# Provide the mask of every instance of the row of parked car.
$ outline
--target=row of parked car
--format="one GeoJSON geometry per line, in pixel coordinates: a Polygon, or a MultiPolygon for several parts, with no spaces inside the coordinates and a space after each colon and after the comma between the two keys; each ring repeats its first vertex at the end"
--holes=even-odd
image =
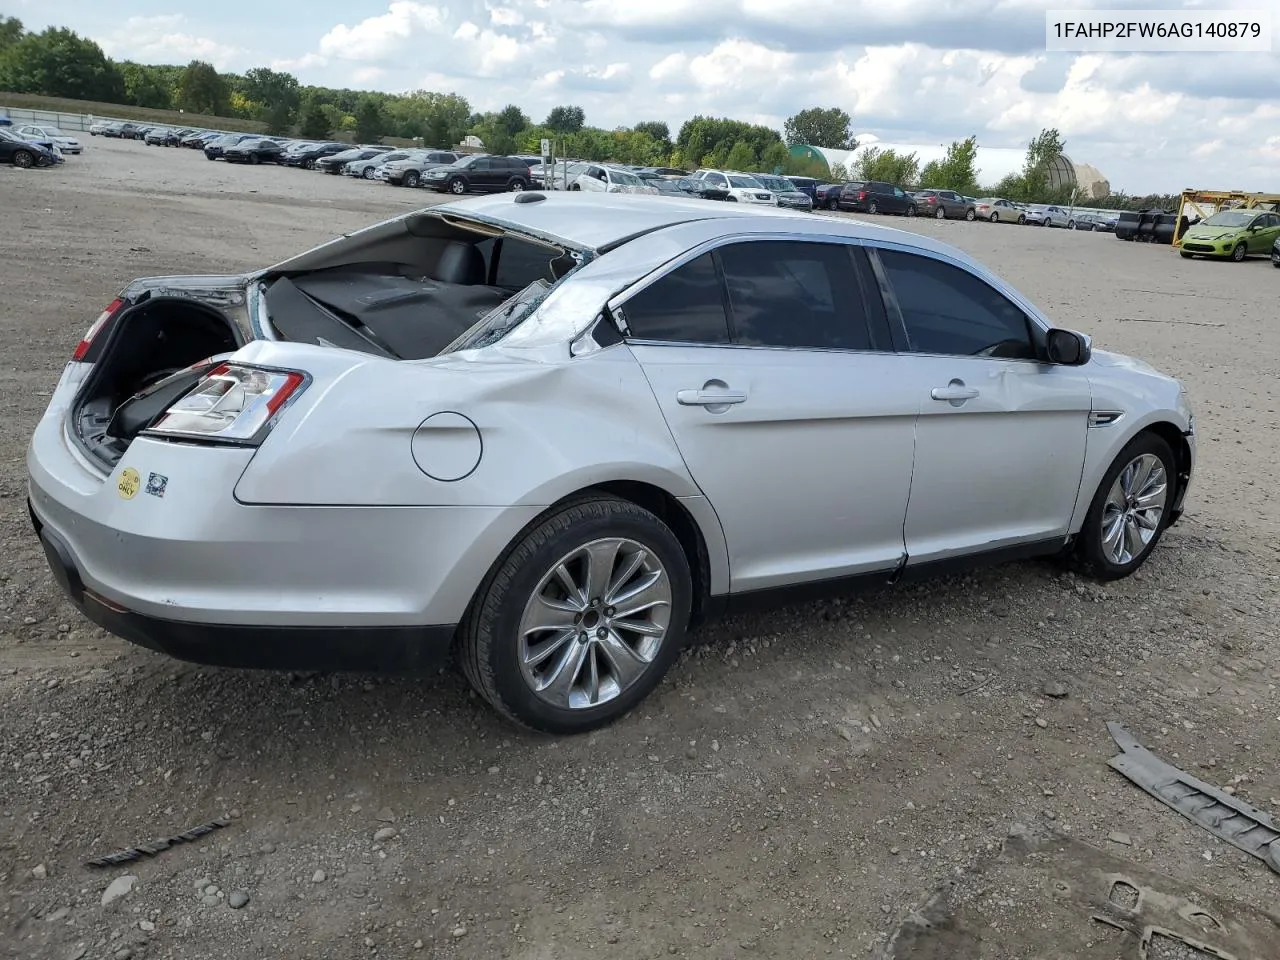
{"type": "Polygon", "coordinates": [[[765,173],[703,169],[688,171],[679,168],[560,160],[545,168],[540,156],[470,154],[435,148],[395,148],[379,144],[355,145],[340,141],[312,141],[198,129],[178,129],[130,123],[106,123],[90,128],[90,134],[141,140],[149,145],[200,148],[208,159],[255,164],[272,163],[412,188],[426,188],[453,194],[534,189],[660,194],[775,206],[801,210],[822,210],[958,219],[1114,232],[1116,216],[1049,205],[1022,204],[1000,197],[972,198],[947,189],[928,188],[911,192],[896,184],[871,179],[832,183],[806,177],[788,177],[765,173]]]}

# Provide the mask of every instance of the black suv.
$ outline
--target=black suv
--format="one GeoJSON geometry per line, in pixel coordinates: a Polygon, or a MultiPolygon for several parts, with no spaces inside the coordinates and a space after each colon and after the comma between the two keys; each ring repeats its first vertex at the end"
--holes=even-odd
{"type": "Polygon", "coordinates": [[[856,212],[901,214],[907,216],[916,216],[918,212],[917,203],[914,197],[906,192],[902,188],[883,181],[853,181],[842,184],[837,203],[838,209],[856,212]]]}
{"type": "Polygon", "coordinates": [[[423,186],[437,191],[461,195],[470,192],[498,192],[507,190],[518,191],[530,188],[532,180],[529,166],[525,161],[516,157],[496,155],[472,155],[465,157],[450,165],[427,170],[423,176],[423,186]]]}

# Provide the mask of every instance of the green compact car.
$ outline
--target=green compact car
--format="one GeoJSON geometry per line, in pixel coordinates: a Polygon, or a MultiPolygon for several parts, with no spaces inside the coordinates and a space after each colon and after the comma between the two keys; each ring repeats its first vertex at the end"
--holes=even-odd
{"type": "Polygon", "coordinates": [[[1188,229],[1180,241],[1180,255],[1186,259],[1197,255],[1242,261],[1250,254],[1268,255],[1280,236],[1280,213],[1254,209],[1222,210],[1188,229]]]}

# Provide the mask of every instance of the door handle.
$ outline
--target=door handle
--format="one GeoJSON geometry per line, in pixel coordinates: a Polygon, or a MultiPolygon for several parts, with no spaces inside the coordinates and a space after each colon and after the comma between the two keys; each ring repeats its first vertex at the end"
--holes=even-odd
{"type": "Polygon", "coordinates": [[[724,391],[713,391],[690,389],[685,389],[677,392],[676,398],[678,404],[689,406],[715,406],[741,403],[746,401],[748,395],[744,392],[724,391]]]}
{"type": "Polygon", "coordinates": [[[965,385],[963,381],[958,379],[954,379],[945,387],[934,388],[931,392],[932,399],[951,403],[957,405],[979,396],[979,390],[965,385]]]}

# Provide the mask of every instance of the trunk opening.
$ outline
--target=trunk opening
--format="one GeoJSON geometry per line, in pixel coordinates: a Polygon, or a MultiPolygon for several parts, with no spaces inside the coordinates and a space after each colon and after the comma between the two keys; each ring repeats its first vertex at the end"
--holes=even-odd
{"type": "Polygon", "coordinates": [[[135,437],[201,378],[208,365],[200,362],[238,349],[243,343],[233,323],[218,310],[184,297],[152,298],[128,309],[116,320],[98,362],[87,377],[70,411],[72,432],[88,455],[110,470],[117,463],[135,437]]]}

